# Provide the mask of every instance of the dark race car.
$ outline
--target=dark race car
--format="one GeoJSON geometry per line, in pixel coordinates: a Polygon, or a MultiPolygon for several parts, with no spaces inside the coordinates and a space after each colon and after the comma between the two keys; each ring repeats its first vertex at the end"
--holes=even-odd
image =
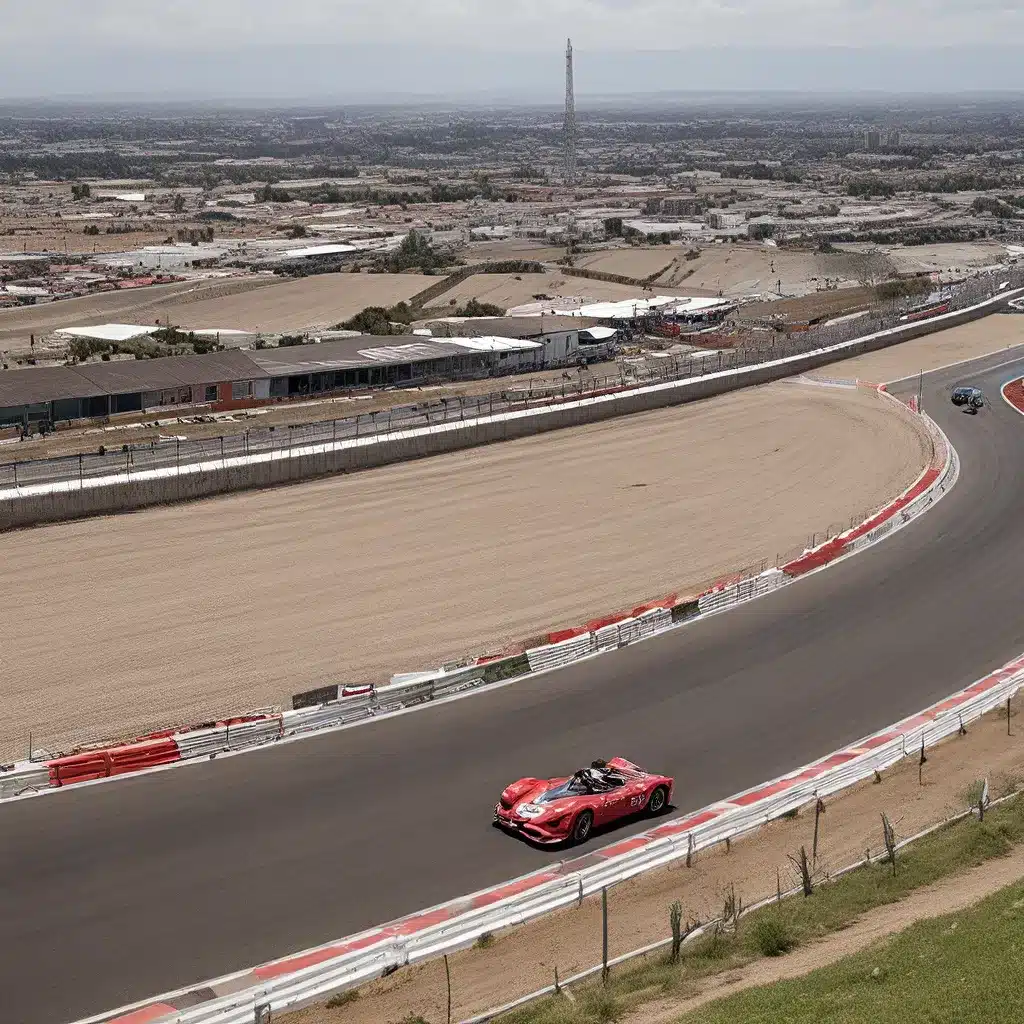
{"type": "Polygon", "coordinates": [[[494,823],[535,843],[548,844],[586,841],[593,830],[642,813],[657,815],[669,806],[674,785],[672,777],[648,773],[625,759],[617,757],[608,762],[595,760],[589,768],[578,770],[571,777],[547,779],[525,778],[506,787],[494,811],[494,823]]]}
{"type": "Polygon", "coordinates": [[[978,389],[968,386],[958,386],[952,391],[951,398],[952,403],[958,407],[964,407],[966,411],[975,415],[985,404],[984,394],[978,389]]]}

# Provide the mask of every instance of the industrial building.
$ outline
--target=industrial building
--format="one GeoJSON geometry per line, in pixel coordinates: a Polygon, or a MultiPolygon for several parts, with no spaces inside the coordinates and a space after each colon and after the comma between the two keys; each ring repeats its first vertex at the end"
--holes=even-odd
{"type": "Polygon", "coordinates": [[[0,427],[15,427],[28,432],[51,428],[58,423],[148,412],[184,412],[201,408],[218,412],[339,391],[409,385],[423,382],[480,378],[572,362],[576,358],[564,341],[560,349],[527,339],[481,336],[463,338],[349,337],[316,344],[250,351],[225,351],[202,355],[86,363],[75,366],[31,368],[0,372],[0,427]]]}

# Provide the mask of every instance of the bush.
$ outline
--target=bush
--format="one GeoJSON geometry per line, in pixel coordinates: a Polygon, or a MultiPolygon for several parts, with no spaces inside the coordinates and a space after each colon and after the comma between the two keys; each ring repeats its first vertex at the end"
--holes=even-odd
{"type": "Polygon", "coordinates": [[[354,989],[332,996],[326,1003],[327,1008],[332,1009],[338,1008],[353,1003],[359,999],[359,991],[354,989]]]}
{"type": "Polygon", "coordinates": [[[761,954],[766,957],[777,957],[791,950],[796,944],[796,940],[782,921],[774,917],[763,917],[755,921],[751,934],[754,945],[761,954]]]}
{"type": "Polygon", "coordinates": [[[465,317],[469,318],[478,317],[501,317],[505,315],[506,310],[496,305],[488,303],[482,303],[472,297],[464,306],[458,308],[454,315],[460,317],[465,317]]]}

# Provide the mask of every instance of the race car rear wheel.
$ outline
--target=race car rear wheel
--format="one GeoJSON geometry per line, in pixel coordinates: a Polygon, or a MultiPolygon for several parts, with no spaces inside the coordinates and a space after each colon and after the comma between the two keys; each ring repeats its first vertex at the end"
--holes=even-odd
{"type": "Polygon", "coordinates": [[[667,792],[664,786],[658,786],[652,793],[648,801],[647,810],[649,814],[653,816],[662,812],[666,806],[667,800],[667,792]]]}
{"type": "Polygon", "coordinates": [[[585,809],[577,818],[573,826],[572,839],[574,844],[579,844],[584,842],[588,839],[592,829],[593,823],[593,815],[591,811],[585,809]]]}

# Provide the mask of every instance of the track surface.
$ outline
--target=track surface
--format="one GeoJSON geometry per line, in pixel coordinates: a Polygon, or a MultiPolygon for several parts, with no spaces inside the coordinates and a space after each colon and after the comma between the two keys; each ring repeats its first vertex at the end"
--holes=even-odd
{"type": "Polygon", "coordinates": [[[925,404],[948,433],[964,460],[960,485],[923,520],[868,551],[764,600],[576,667],[398,718],[261,752],[0,808],[0,981],[6,1020],[46,1024],[106,1009],[319,943],[536,868],[553,859],[489,828],[491,806],[502,786],[520,774],[560,773],[596,757],[620,753],[677,776],[677,804],[690,810],[788,770],[940,698],[1023,650],[1024,479],[1019,474],[1024,439],[1019,416],[998,399],[978,417],[964,416],[949,403],[945,385],[968,379],[993,395],[1024,363],[983,371],[1007,358],[997,356],[964,371],[942,372],[925,378],[925,404]]]}

